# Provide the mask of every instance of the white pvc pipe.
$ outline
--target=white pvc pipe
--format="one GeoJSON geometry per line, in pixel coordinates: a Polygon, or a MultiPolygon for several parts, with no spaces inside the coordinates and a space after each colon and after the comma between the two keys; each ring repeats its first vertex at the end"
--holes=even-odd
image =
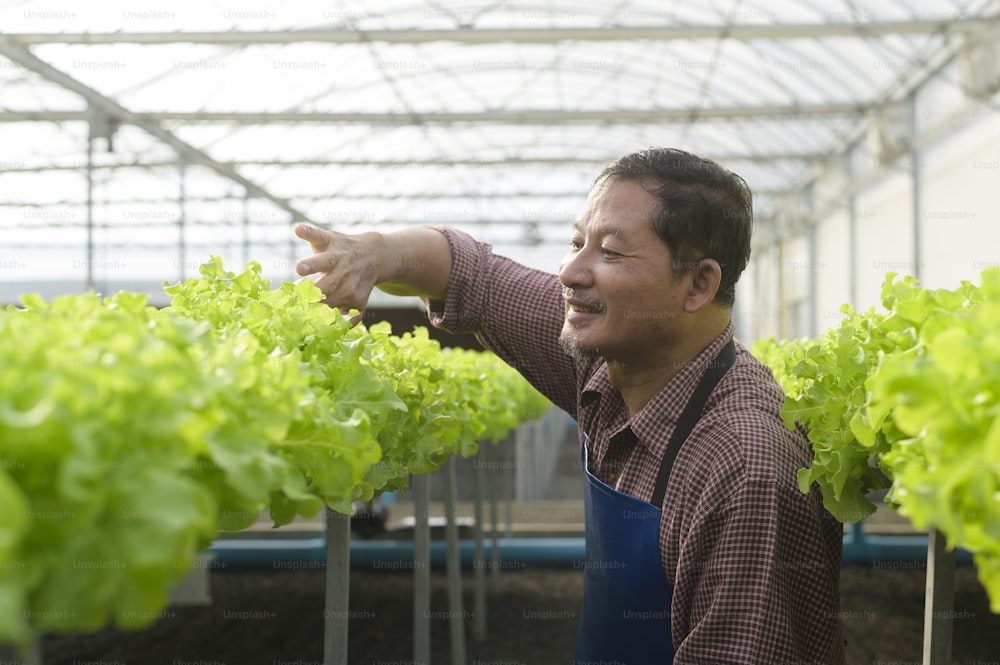
{"type": "Polygon", "coordinates": [[[425,475],[410,476],[414,507],[414,549],[413,553],[414,581],[413,613],[414,617],[414,665],[430,665],[430,533],[428,509],[429,503],[429,477],[425,475]]]}
{"type": "Polygon", "coordinates": [[[445,489],[446,529],[446,570],[449,604],[449,625],[452,665],[464,665],[466,656],[464,628],[465,613],[463,606],[460,552],[456,521],[456,476],[455,461],[451,458],[446,464],[445,489]]]}
{"type": "Polygon", "coordinates": [[[483,510],[483,493],[482,489],[484,474],[485,444],[481,444],[475,460],[475,466],[473,478],[474,488],[474,555],[473,559],[474,577],[474,604],[473,639],[478,643],[485,641],[487,630],[486,615],[487,611],[485,585],[485,560],[482,528],[483,510]]]}
{"type": "Polygon", "coordinates": [[[350,516],[326,508],[326,578],[324,624],[324,665],[348,665],[349,593],[350,549],[350,516]]]}

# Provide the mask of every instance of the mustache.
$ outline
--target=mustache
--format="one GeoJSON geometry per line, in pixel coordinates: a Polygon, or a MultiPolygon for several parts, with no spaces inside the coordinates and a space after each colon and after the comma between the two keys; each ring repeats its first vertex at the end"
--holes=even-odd
{"type": "Polygon", "coordinates": [[[605,307],[604,303],[582,295],[578,292],[569,287],[562,287],[562,295],[565,300],[577,306],[595,311],[601,313],[605,312],[605,307]]]}

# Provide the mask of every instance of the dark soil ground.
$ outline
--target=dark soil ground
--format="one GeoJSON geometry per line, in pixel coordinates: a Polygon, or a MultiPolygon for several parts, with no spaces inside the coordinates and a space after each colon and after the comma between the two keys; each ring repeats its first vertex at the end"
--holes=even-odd
{"type": "MultiPolygon", "coordinates": [[[[154,626],[141,632],[123,633],[112,630],[86,636],[49,637],[42,641],[42,662],[46,665],[322,665],[323,655],[324,570],[214,570],[210,571],[212,605],[171,607],[154,626]]],[[[486,639],[477,643],[471,638],[471,617],[467,623],[467,663],[474,665],[551,665],[571,662],[582,589],[582,573],[575,568],[532,567],[501,571],[488,595],[486,639]]],[[[848,565],[842,572],[842,613],[849,665],[921,665],[925,568],[893,569],[848,565]]],[[[349,663],[361,665],[408,665],[413,663],[413,571],[354,569],[351,577],[349,663]]],[[[954,665],[1000,665],[1000,615],[990,614],[986,596],[970,566],[958,567],[954,611],[954,665]]],[[[451,663],[445,570],[432,570],[432,663],[451,663]]],[[[465,616],[472,617],[473,574],[468,569],[463,576],[465,616]]]]}

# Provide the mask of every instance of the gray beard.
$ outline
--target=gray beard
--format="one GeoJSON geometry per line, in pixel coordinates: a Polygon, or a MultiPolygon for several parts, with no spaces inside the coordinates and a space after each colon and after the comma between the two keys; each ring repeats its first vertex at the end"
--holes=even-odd
{"type": "Polygon", "coordinates": [[[601,357],[599,348],[592,348],[582,347],[578,344],[575,336],[571,334],[568,335],[564,333],[559,336],[559,343],[564,352],[571,357],[577,360],[583,360],[597,358],[601,357]]]}

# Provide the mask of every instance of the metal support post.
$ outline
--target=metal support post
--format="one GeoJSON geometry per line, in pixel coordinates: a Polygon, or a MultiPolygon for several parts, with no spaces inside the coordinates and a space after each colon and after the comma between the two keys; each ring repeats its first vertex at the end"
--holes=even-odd
{"type": "MultiPolygon", "coordinates": [[[[922,228],[921,224],[922,208],[922,186],[923,182],[922,163],[919,147],[914,146],[911,151],[911,184],[912,206],[913,261],[912,276],[919,280],[923,277],[921,268],[922,252],[922,228]]],[[[911,142],[916,135],[917,119],[917,108],[916,93],[914,92],[908,98],[910,117],[910,131],[911,142]]]]}
{"type": "Polygon", "coordinates": [[[326,579],[324,625],[324,665],[348,665],[349,595],[350,547],[350,516],[326,508],[326,579]]]}
{"type": "Polygon", "coordinates": [[[947,550],[945,537],[939,530],[933,529],[928,533],[928,555],[925,600],[923,653],[923,665],[950,665],[952,661],[952,642],[954,618],[954,595],[956,560],[956,552],[947,550]]]}
{"type": "Polygon", "coordinates": [[[414,630],[414,665],[430,665],[430,540],[429,513],[430,478],[425,474],[411,476],[411,485],[414,507],[414,596],[413,600],[414,630]]]}
{"type": "Polygon", "coordinates": [[[446,569],[449,605],[449,625],[452,665],[464,665],[466,657],[464,625],[465,615],[463,604],[462,573],[456,519],[456,489],[457,485],[455,461],[451,458],[446,464],[445,475],[446,543],[446,569]]]}
{"type": "Polygon", "coordinates": [[[243,209],[242,230],[243,234],[242,241],[242,262],[244,266],[251,260],[250,253],[250,213],[248,192],[245,192],[243,199],[243,209]]]}
{"type": "Polygon", "coordinates": [[[487,631],[486,617],[485,562],[482,526],[483,516],[483,490],[486,442],[482,442],[474,462],[474,551],[473,565],[474,569],[474,607],[473,638],[475,642],[480,643],[485,640],[487,631]]]}
{"type": "Polygon", "coordinates": [[[177,152],[179,180],[178,201],[178,251],[179,281],[183,282],[186,277],[186,239],[185,235],[186,217],[186,164],[183,153],[177,152]]]}
{"type": "Polygon", "coordinates": [[[87,159],[86,176],[87,188],[86,211],[86,267],[85,290],[95,290],[94,269],[94,232],[95,226],[94,215],[93,146],[94,136],[87,135],[87,159]]]}
{"type": "Polygon", "coordinates": [[[492,461],[491,468],[495,471],[488,475],[488,492],[490,505],[491,523],[490,582],[495,592],[499,581],[500,555],[499,550],[499,530],[498,526],[499,520],[499,484],[497,480],[499,473],[501,480],[508,471],[504,470],[504,465],[497,463],[499,459],[498,450],[501,442],[489,446],[488,457],[492,461]]]}

